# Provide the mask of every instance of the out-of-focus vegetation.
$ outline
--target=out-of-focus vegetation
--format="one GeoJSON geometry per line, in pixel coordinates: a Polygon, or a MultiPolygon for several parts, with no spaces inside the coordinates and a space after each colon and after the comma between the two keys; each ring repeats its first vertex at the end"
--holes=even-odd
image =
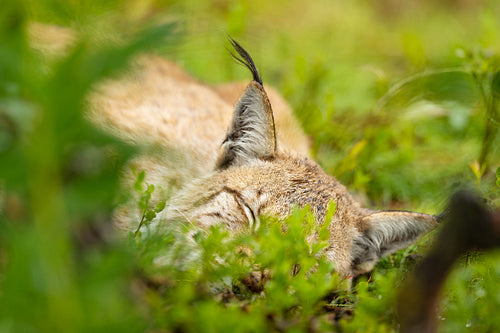
{"type": "MultiPolygon", "coordinates": [[[[311,331],[398,331],[393,304],[397,287],[412,266],[416,253],[422,253],[432,239],[432,233],[418,244],[382,260],[370,277],[359,279],[352,290],[331,274],[332,266],[314,256],[324,244],[307,245],[304,240],[310,230],[306,211],[297,212],[289,219],[287,233],[269,219],[257,234],[231,238],[220,228],[186,241],[187,230],[166,230],[164,234],[133,236],[126,240],[116,238],[109,219],[119,197],[119,172],[135,150],[92,126],[84,116],[86,94],[97,81],[123,71],[131,58],[141,52],[158,52],[177,61],[198,78],[213,83],[248,78],[247,71],[236,66],[226,50],[226,33],[240,41],[252,54],[266,83],[278,87],[291,103],[311,139],[316,160],[372,206],[440,212],[452,190],[466,184],[480,192],[491,206],[499,205],[500,142],[498,101],[500,92],[500,4],[496,1],[449,0],[445,1],[252,1],[4,1],[0,13],[0,332],[184,331],[188,332],[311,331]],[[66,55],[46,57],[28,45],[28,23],[35,21],[66,26],[80,33],[66,55]],[[261,280],[247,275],[258,266],[261,280]]],[[[452,274],[443,293],[440,328],[446,332],[488,332],[500,330],[500,259],[498,254],[473,254],[467,255],[452,274]]],[[[148,207],[148,197],[154,189],[142,183],[140,173],[137,186],[142,193],[140,205],[147,223],[162,206],[148,207]]]]}

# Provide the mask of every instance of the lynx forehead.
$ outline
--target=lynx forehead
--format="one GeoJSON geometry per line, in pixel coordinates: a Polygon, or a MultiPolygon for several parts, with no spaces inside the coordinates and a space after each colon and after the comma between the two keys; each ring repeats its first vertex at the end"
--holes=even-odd
{"type": "Polygon", "coordinates": [[[407,246],[438,224],[433,216],[419,213],[392,211],[377,211],[360,207],[342,184],[326,173],[312,160],[306,156],[307,139],[299,127],[286,103],[273,89],[268,96],[252,58],[236,41],[230,40],[237,53],[234,57],[251,71],[253,79],[245,88],[232,111],[228,100],[236,94],[241,84],[212,87],[200,83],[169,62],[159,58],[143,58],[136,73],[128,79],[104,84],[94,98],[94,119],[129,140],[145,141],[159,145],[165,151],[154,158],[150,156],[138,159],[136,163],[148,170],[149,182],[165,185],[175,179],[178,189],[157,223],[167,223],[176,219],[186,219],[202,228],[222,223],[235,232],[250,227],[258,227],[260,214],[286,217],[294,205],[302,206],[310,205],[318,223],[323,223],[330,200],[335,201],[337,209],[329,225],[329,246],[325,252],[326,257],[335,263],[337,271],[344,276],[355,275],[371,270],[380,257],[407,246]],[[275,103],[276,113],[271,107],[275,103]]]}

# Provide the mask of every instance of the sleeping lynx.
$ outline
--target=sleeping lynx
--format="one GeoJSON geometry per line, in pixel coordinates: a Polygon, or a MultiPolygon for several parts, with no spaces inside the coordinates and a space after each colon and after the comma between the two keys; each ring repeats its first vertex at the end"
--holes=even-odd
{"type": "Polygon", "coordinates": [[[139,62],[139,68],[129,78],[103,84],[92,97],[93,119],[128,140],[161,146],[161,153],[155,158],[140,158],[135,161],[139,168],[147,169],[148,183],[161,184],[171,183],[175,189],[173,197],[158,223],[173,219],[186,219],[202,228],[221,223],[234,232],[248,228],[259,228],[259,215],[287,216],[294,205],[302,206],[310,205],[318,223],[323,223],[329,202],[333,199],[337,208],[329,227],[331,244],[325,251],[326,257],[335,263],[337,271],[344,276],[354,276],[371,270],[380,257],[407,246],[438,224],[434,216],[418,213],[394,211],[377,211],[360,207],[353,199],[343,185],[322,170],[314,161],[307,157],[307,140],[288,106],[274,90],[264,87],[251,57],[237,42],[231,41],[239,56],[235,57],[251,71],[253,79],[244,90],[232,111],[230,104],[237,91],[243,90],[240,84],[212,87],[200,83],[169,62],[157,57],[143,57],[139,62]]]}

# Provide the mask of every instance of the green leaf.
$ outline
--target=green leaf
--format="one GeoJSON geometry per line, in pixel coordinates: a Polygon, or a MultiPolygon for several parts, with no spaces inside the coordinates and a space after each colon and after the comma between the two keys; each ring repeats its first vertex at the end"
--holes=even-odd
{"type": "Polygon", "coordinates": [[[157,214],[158,213],[164,210],[164,209],[166,205],[166,201],[162,201],[160,202],[155,206],[154,210],[157,214]]]}
{"type": "Polygon", "coordinates": [[[156,213],[153,211],[147,211],[145,215],[145,222],[150,222],[156,217],[156,213]]]}
{"type": "Polygon", "coordinates": [[[497,186],[500,187],[500,167],[498,167],[496,171],[496,176],[497,180],[496,181],[497,186]]]}
{"type": "Polygon", "coordinates": [[[142,185],[144,181],[145,177],[145,172],[143,169],[137,176],[136,183],[135,181],[134,188],[138,191],[142,191],[143,189],[142,185]]]}
{"type": "Polygon", "coordinates": [[[493,94],[496,98],[500,98],[500,71],[497,71],[494,75],[491,82],[491,89],[493,94]]]}

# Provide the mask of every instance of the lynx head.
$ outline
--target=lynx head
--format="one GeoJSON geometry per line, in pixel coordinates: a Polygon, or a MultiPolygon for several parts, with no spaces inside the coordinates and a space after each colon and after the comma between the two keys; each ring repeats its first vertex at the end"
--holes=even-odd
{"type": "Polygon", "coordinates": [[[283,152],[278,149],[272,109],[258,72],[249,54],[235,41],[231,39],[231,43],[239,55],[234,57],[252,71],[253,78],[236,105],[231,124],[224,140],[213,172],[189,185],[175,198],[165,217],[185,219],[204,228],[217,224],[225,224],[231,230],[236,231],[259,227],[259,215],[286,217],[293,206],[310,205],[318,223],[323,223],[329,203],[333,200],[337,208],[329,226],[330,244],[325,254],[329,260],[335,262],[337,271],[344,275],[355,275],[371,270],[381,256],[405,247],[436,225],[435,219],[429,215],[406,212],[379,212],[362,208],[351,197],[344,186],[323,171],[314,161],[292,152],[283,152]]]}

